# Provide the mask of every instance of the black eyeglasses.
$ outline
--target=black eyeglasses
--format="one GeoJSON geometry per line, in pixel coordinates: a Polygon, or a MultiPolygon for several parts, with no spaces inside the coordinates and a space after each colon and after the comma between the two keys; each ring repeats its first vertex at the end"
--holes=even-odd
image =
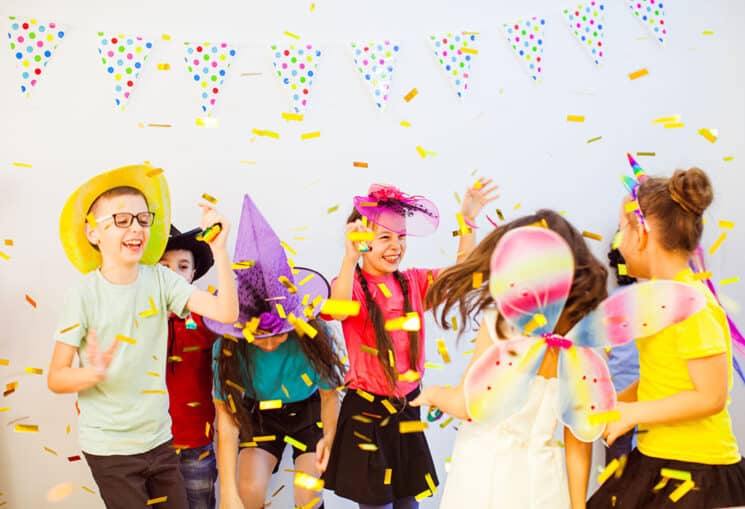
{"type": "Polygon", "coordinates": [[[109,219],[113,219],[114,225],[120,228],[127,228],[131,226],[134,219],[136,218],[141,227],[149,227],[153,224],[155,212],[146,211],[135,214],[127,212],[114,213],[112,215],[100,218],[95,218],[96,222],[101,222],[109,219]]]}

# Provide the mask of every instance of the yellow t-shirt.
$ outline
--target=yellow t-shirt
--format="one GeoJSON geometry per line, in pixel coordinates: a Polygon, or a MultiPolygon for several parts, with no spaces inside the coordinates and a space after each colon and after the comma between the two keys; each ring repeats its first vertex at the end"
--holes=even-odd
{"type": "MultiPolygon", "coordinates": [[[[731,352],[731,338],[725,312],[719,305],[710,290],[702,283],[694,279],[691,269],[676,275],[675,280],[693,285],[705,293],[707,301],[706,307],[684,321],[669,327],[657,334],[637,340],[640,365],[640,376],[638,390],[638,401],[658,400],[694,388],[687,367],[687,360],[726,353],[728,360],[728,391],[732,388],[733,378],[731,352]]],[[[741,460],[728,409],[730,400],[728,395],[727,404],[721,412],[707,417],[679,423],[646,425],[640,426],[640,430],[648,430],[638,435],[638,448],[644,454],[652,457],[707,464],[732,464],[741,460]]]]}

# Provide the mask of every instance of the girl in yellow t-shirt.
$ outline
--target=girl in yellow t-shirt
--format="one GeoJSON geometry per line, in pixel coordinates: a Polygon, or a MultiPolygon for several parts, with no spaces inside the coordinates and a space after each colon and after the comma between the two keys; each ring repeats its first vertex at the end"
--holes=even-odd
{"type": "Polygon", "coordinates": [[[745,504],[745,461],[741,456],[733,432],[728,407],[733,378],[731,340],[726,314],[708,288],[695,278],[688,265],[690,255],[699,243],[703,229],[702,215],[713,199],[713,191],[707,175],[700,169],[678,170],[669,178],[649,178],[630,156],[637,180],[628,179],[626,183],[631,195],[621,207],[619,222],[620,237],[619,248],[625,259],[628,273],[638,278],[675,280],[687,283],[700,289],[707,299],[706,307],[691,317],[652,336],[638,340],[640,378],[619,394],[620,420],[608,423],[604,436],[609,445],[626,432],[639,426],[638,447],[629,455],[623,474],[606,481],[588,502],[588,508],[713,508],[745,504]]]}

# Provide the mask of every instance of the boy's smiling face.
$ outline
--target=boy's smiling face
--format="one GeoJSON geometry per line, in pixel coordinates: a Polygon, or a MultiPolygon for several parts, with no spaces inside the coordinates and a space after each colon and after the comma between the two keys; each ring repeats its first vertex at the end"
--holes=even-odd
{"type": "Polygon", "coordinates": [[[126,194],[109,198],[102,197],[97,200],[91,210],[91,214],[96,218],[96,225],[92,227],[86,223],[86,234],[90,242],[98,247],[105,265],[121,267],[135,265],[142,259],[150,234],[150,227],[142,227],[135,217],[129,227],[121,228],[115,225],[112,215],[121,212],[136,214],[149,211],[146,202],[142,196],[135,194],[126,194]]]}

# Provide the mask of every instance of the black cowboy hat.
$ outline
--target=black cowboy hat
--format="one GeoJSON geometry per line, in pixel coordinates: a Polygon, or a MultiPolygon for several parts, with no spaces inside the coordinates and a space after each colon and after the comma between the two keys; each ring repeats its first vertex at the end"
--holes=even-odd
{"type": "Polygon", "coordinates": [[[170,230],[170,234],[165,251],[174,250],[187,250],[191,252],[193,256],[195,269],[194,282],[205,274],[214,263],[213,255],[209,246],[206,242],[196,240],[196,235],[202,231],[199,227],[182,234],[175,226],[171,225],[170,230]]]}

